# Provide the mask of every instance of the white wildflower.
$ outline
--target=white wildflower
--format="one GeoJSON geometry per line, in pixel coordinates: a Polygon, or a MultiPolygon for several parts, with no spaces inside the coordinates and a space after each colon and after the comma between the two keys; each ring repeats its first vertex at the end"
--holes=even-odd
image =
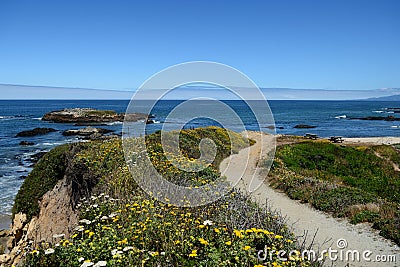
{"type": "Polygon", "coordinates": [[[101,261],[97,262],[94,266],[95,267],[102,267],[107,265],[107,262],[105,261],[101,261]]]}
{"type": "Polygon", "coordinates": [[[93,208],[97,208],[98,206],[98,204],[93,204],[92,206],[93,208]]]}
{"type": "Polygon", "coordinates": [[[124,252],[117,250],[119,249],[115,249],[111,251],[111,253],[113,256],[118,254],[122,254],[124,252]]]}
{"type": "Polygon", "coordinates": [[[101,220],[108,220],[110,218],[107,216],[103,216],[102,215],[101,220]]]}
{"type": "Polygon", "coordinates": [[[129,247],[125,247],[123,250],[123,252],[130,251],[128,250],[133,250],[133,247],[131,246],[127,246],[129,247]]]}
{"type": "Polygon", "coordinates": [[[75,231],[79,231],[80,232],[84,231],[85,228],[83,228],[85,227],[80,225],[78,226],[73,230],[75,231]]]}
{"type": "Polygon", "coordinates": [[[211,220],[205,220],[203,223],[203,225],[207,225],[211,226],[213,223],[211,220]]]}
{"type": "Polygon", "coordinates": [[[51,248],[47,249],[44,251],[45,255],[51,254],[55,252],[55,250],[51,248]]]}
{"type": "Polygon", "coordinates": [[[85,262],[80,266],[83,267],[89,267],[94,265],[94,263],[92,262],[85,262]]]}
{"type": "Polygon", "coordinates": [[[89,225],[89,224],[93,223],[91,221],[86,219],[83,219],[79,221],[80,223],[89,225]]]}
{"type": "Polygon", "coordinates": [[[81,256],[78,260],[78,262],[80,262],[84,261],[84,258],[82,257],[81,256]]]}

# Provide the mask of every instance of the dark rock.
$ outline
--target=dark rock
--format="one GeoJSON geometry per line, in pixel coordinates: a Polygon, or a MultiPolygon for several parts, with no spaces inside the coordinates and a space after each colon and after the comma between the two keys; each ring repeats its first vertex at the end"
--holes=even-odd
{"type": "Polygon", "coordinates": [[[5,237],[9,236],[10,233],[9,230],[0,230],[0,237],[5,237]]]}
{"type": "Polygon", "coordinates": [[[39,152],[35,154],[30,157],[29,161],[33,163],[36,163],[48,152],[42,151],[40,152],[39,152]]]}
{"type": "Polygon", "coordinates": [[[21,146],[30,146],[35,144],[32,142],[26,141],[22,141],[18,144],[21,146]]]}
{"type": "Polygon", "coordinates": [[[81,129],[77,129],[67,130],[63,132],[63,135],[66,136],[72,136],[76,135],[81,136],[90,136],[94,134],[99,134],[101,135],[113,132],[113,130],[106,129],[102,128],[96,128],[88,126],[88,127],[81,129]]]}
{"type": "Polygon", "coordinates": [[[305,129],[316,128],[316,126],[308,125],[304,124],[301,124],[294,126],[294,128],[305,129]]]}
{"type": "Polygon", "coordinates": [[[399,118],[392,116],[383,117],[381,116],[370,116],[366,117],[363,117],[359,118],[353,117],[355,118],[351,118],[349,119],[356,120],[369,120],[376,121],[374,120],[381,121],[400,121],[400,118],[399,118]]]}
{"type": "Polygon", "coordinates": [[[146,124],[154,124],[155,122],[155,121],[151,119],[147,119],[146,122],[146,124]]]}
{"type": "Polygon", "coordinates": [[[32,130],[29,130],[23,131],[17,134],[16,137],[29,137],[34,136],[47,134],[48,133],[58,131],[52,128],[36,128],[32,130]]]}
{"type": "MultiPolygon", "coordinates": [[[[134,122],[142,120],[146,120],[146,122],[148,118],[152,118],[155,116],[153,115],[148,116],[147,114],[137,113],[128,113],[124,115],[124,119],[125,121],[134,122]]],[[[123,121],[122,119],[121,121],[123,121]]]]}
{"type": "Polygon", "coordinates": [[[105,123],[88,123],[82,122],[80,123],[75,123],[74,126],[107,126],[107,124],[105,123]]]}
{"type": "Polygon", "coordinates": [[[27,176],[25,175],[21,175],[19,178],[23,180],[27,178],[27,176]]]}

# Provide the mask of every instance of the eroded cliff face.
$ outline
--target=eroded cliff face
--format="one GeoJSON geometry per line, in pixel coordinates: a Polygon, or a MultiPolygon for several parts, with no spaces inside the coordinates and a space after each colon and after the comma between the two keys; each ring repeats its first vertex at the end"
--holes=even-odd
{"type": "Polygon", "coordinates": [[[62,179],[57,181],[54,187],[43,195],[39,201],[39,213],[30,219],[23,213],[14,214],[14,218],[11,227],[11,229],[2,233],[3,237],[8,239],[6,243],[5,254],[0,255],[0,267],[12,266],[13,265],[18,266],[29,248],[35,246],[44,242],[53,243],[58,239],[53,236],[65,235],[65,238],[69,238],[71,232],[78,225],[78,213],[75,207],[77,203],[82,197],[89,196],[96,187],[98,180],[84,165],[74,160],[75,155],[82,149],[83,144],[72,144],[69,149],[65,151],[65,171],[62,179]]]}

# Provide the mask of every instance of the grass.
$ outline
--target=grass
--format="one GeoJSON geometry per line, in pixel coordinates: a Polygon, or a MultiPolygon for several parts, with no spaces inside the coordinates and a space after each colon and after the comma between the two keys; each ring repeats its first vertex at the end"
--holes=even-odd
{"type": "Polygon", "coordinates": [[[348,217],[351,223],[370,222],[377,229],[381,230],[379,234],[400,244],[400,173],[395,171],[391,163],[399,159],[399,152],[391,146],[374,146],[370,147],[337,145],[325,142],[317,142],[310,141],[280,146],[276,152],[276,159],[270,174],[272,184],[287,193],[289,197],[312,204],[317,209],[331,213],[337,217],[348,217]]]}
{"type": "MultiPolygon", "coordinates": [[[[100,177],[98,187],[102,189],[101,193],[83,198],[77,206],[80,212],[80,224],[69,239],[55,237],[53,244],[37,244],[28,249],[25,266],[101,266],[105,263],[109,266],[297,266],[309,266],[310,262],[299,257],[299,246],[280,215],[264,207],[260,207],[251,201],[249,197],[234,190],[217,201],[197,208],[187,207],[180,208],[169,204],[160,202],[148,196],[137,185],[125,163],[121,140],[115,139],[106,141],[85,143],[73,159],[76,165],[83,164],[94,175],[100,177]],[[293,255],[280,258],[274,253],[264,262],[257,260],[257,252],[265,248],[270,251],[274,250],[297,251],[293,255]]],[[[216,159],[201,172],[187,172],[175,167],[167,158],[160,144],[160,132],[145,137],[147,151],[155,167],[169,179],[178,184],[195,186],[210,183],[219,175],[217,167],[223,158],[252,143],[238,134],[215,127],[209,127],[192,130],[184,130],[180,132],[180,148],[183,155],[190,159],[197,158],[200,154],[198,147],[201,138],[211,138],[217,145],[216,159]]],[[[136,150],[131,159],[136,163],[130,168],[135,176],[145,176],[147,172],[141,165],[142,148],[138,139],[131,139],[127,144],[136,150]]]]}
{"type": "Polygon", "coordinates": [[[86,111],[85,114],[91,116],[112,116],[118,114],[115,111],[111,110],[89,110],[91,111],[86,111]]]}

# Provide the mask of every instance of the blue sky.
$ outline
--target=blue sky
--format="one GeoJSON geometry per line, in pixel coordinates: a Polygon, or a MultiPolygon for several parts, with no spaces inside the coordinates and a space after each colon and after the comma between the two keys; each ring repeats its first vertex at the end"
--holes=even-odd
{"type": "Polygon", "coordinates": [[[400,1],[395,0],[313,1],[160,1],[63,1],[54,0],[24,1],[2,0],[0,4],[0,84],[15,84],[91,88],[114,89],[136,88],[149,77],[162,69],[174,64],[195,60],[217,61],[234,67],[245,73],[261,87],[310,88],[348,90],[355,90],[400,87],[400,1]]]}

